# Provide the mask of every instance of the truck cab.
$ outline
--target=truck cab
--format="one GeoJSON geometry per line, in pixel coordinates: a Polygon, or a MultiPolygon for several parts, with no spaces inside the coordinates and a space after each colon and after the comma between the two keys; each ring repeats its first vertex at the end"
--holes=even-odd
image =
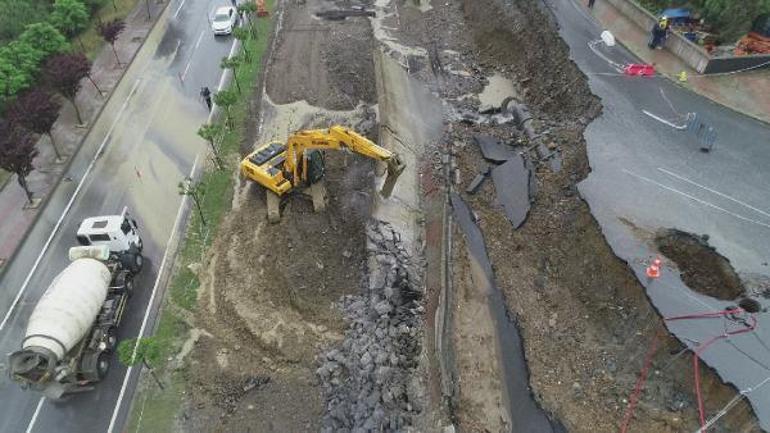
{"type": "Polygon", "coordinates": [[[111,215],[90,217],[82,221],[76,233],[77,240],[80,245],[87,246],[107,246],[111,252],[121,252],[135,249],[141,252],[143,248],[143,244],[138,229],[136,221],[131,217],[126,206],[123,210],[120,215],[111,215]]]}

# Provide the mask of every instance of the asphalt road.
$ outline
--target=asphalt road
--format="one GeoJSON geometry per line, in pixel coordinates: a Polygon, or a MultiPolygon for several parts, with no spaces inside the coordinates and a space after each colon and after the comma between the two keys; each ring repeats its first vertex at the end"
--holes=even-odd
{"type": "MultiPolygon", "coordinates": [[[[560,27],[560,33],[570,47],[571,57],[588,77],[592,91],[603,100],[603,114],[589,125],[585,133],[592,172],[579,186],[613,251],[630,266],[647,289],[647,294],[663,317],[721,310],[736,303],[717,300],[694,292],[682,283],[677,272],[669,266],[664,268],[660,279],[650,280],[645,277],[645,268],[655,253],[651,240],[657,230],[673,228],[709,237],[709,243],[730,261],[756,299],[765,307],[770,306],[768,299],[757,292],[770,285],[770,170],[770,127],[680,88],[663,78],[632,77],[617,73],[612,64],[640,63],[621,46],[609,48],[597,44],[594,52],[588,43],[599,39],[602,29],[576,0],[546,0],[560,27]],[[685,113],[695,113],[718,132],[715,148],[709,153],[699,152],[700,143],[692,133],[681,130],[645,114],[644,110],[676,126],[683,126],[685,113]]],[[[745,391],[764,429],[770,430],[770,321],[767,314],[759,314],[757,330],[720,340],[705,349],[700,357],[726,381],[745,391]]],[[[669,329],[691,348],[712,338],[745,327],[741,323],[723,318],[666,322],[669,329]]],[[[649,344],[647,340],[633,344],[649,344]]]]}
{"type": "MultiPolygon", "coordinates": [[[[145,334],[152,330],[163,289],[158,281],[169,241],[186,212],[177,190],[177,182],[193,172],[193,167],[205,159],[206,145],[195,133],[210,114],[198,95],[202,85],[216,90],[222,76],[219,59],[228,55],[233,45],[232,37],[213,37],[207,17],[217,6],[229,4],[226,0],[172,0],[114,93],[77,155],[68,174],[73,180],[61,184],[54,192],[49,204],[0,283],[0,350],[4,355],[18,349],[30,312],[54,276],[67,265],[67,249],[75,244],[74,232],[80,221],[88,216],[118,213],[127,205],[138,221],[143,236],[147,261],[119,332],[119,338],[134,338],[143,327],[145,334]],[[24,289],[16,303],[17,294],[24,289]]],[[[133,369],[127,379],[126,369],[114,359],[108,377],[91,392],[75,396],[65,402],[53,404],[35,393],[22,390],[3,373],[0,379],[0,432],[121,432],[138,377],[138,369],[133,369]]]]}

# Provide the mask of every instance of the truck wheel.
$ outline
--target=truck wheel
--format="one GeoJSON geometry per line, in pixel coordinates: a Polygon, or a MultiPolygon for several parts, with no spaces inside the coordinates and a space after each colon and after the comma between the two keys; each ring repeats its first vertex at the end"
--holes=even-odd
{"type": "Polygon", "coordinates": [[[140,253],[136,253],[134,256],[133,271],[137,275],[141,270],[143,266],[143,257],[140,253]]]}
{"type": "Polygon", "coordinates": [[[128,297],[129,299],[133,294],[134,289],[133,286],[133,279],[129,278],[125,283],[125,287],[124,290],[128,297]]]}
{"type": "Polygon", "coordinates": [[[110,358],[108,353],[102,352],[98,357],[96,367],[97,371],[98,379],[101,380],[105,378],[109,370],[110,366],[110,358]]]}
{"type": "Polygon", "coordinates": [[[122,288],[123,292],[124,292],[130,297],[133,291],[133,280],[130,272],[126,270],[120,272],[120,274],[116,277],[115,281],[115,285],[122,288]]]}
{"type": "Polygon", "coordinates": [[[118,339],[117,338],[116,328],[113,325],[106,330],[105,340],[107,345],[106,352],[110,353],[114,352],[117,346],[118,339]]]}

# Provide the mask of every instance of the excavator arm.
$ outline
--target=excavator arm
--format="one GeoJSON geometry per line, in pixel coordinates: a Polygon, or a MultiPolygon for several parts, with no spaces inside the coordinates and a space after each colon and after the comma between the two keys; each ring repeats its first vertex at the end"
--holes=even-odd
{"type": "Polygon", "coordinates": [[[309,178],[309,168],[313,150],[348,150],[361,155],[387,164],[387,176],[379,193],[386,198],[390,195],[397,179],[404,170],[405,165],[397,154],[379,146],[370,140],[350,129],[336,125],[327,129],[305,130],[290,135],[286,143],[274,142],[264,144],[257,148],[242,160],[240,166],[242,174],[247,178],[257,182],[268,190],[267,195],[268,221],[276,222],[280,219],[279,198],[296,187],[308,186],[316,210],[322,209],[325,201],[322,184],[311,184],[314,179],[309,178]]]}
{"type": "Polygon", "coordinates": [[[388,194],[398,176],[403,172],[405,166],[398,155],[376,144],[365,137],[350,129],[339,125],[335,125],[327,129],[306,130],[293,133],[287,141],[286,156],[284,169],[292,174],[292,178],[299,181],[307,179],[307,164],[305,160],[305,152],[309,150],[336,150],[347,149],[353,152],[372,159],[385,162],[387,166],[387,175],[385,185],[390,187],[382,189],[388,194]]]}

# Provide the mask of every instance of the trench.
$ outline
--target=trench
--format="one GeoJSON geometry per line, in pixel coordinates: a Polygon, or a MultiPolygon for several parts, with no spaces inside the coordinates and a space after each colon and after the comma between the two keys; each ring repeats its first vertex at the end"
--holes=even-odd
{"type": "Polygon", "coordinates": [[[457,193],[451,193],[450,198],[456,221],[464,234],[474,282],[486,296],[490,312],[495,324],[499,358],[505,391],[505,398],[511,422],[510,432],[547,433],[566,433],[566,429],[560,421],[544,410],[536,400],[529,387],[529,373],[521,335],[516,319],[507,309],[505,300],[502,293],[496,286],[494,274],[481,230],[474,221],[472,211],[457,193]]]}

